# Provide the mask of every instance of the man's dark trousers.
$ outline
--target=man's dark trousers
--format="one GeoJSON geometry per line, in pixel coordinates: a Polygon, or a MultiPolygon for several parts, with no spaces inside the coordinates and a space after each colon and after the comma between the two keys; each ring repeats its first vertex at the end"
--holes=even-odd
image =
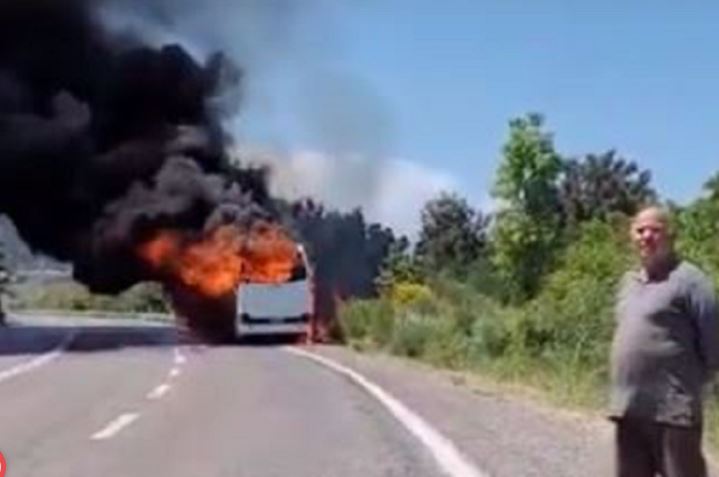
{"type": "Polygon", "coordinates": [[[616,453],[617,477],[707,477],[706,464],[701,451],[702,431],[701,427],[685,427],[661,424],[648,420],[632,418],[616,419],[616,453]]]}

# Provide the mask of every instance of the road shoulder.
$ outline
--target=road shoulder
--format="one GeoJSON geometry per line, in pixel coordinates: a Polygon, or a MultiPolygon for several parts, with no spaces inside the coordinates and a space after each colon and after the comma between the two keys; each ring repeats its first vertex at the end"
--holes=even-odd
{"type": "Polygon", "coordinates": [[[307,349],[338,362],[362,374],[409,407],[451,440],[461,451],[493,476],[577,476],[579,471],[584,475],[611,475],[612,428],[603,418],[555,409],[524,397],[510,396],[498,390],[467,383],[455,374],[435,369],[425,365],[381,354],[362,354],[343,347],[320,346],[307,349]]]}

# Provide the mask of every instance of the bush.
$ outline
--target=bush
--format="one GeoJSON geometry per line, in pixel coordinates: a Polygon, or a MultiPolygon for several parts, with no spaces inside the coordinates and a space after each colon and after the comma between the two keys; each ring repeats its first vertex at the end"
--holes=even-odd
{"type": "Polygon", "coordinates": [[[87,288],[75,282],[69,281],[61,281],[42,285],[26,283],[18,286],[14,291],[13,307],[20,309],[39,309],[81,311],[100,311],[138,313],[162,313],[167,312],[167,307],[161,287],[157,284],[145,283],[137,285],[123,293],[116,296],[96,295],[89,292],[87,288]]]}
{"type": "Polygon", "coordinates": [[[719,200],[701,199],[678,213],[675,221],[679,232],[678,246],[683,256],[700,266],[703,270],[714,278],[715,284],[719,287],[719,200]]]}
{"type": "Polygon", "coordinates": [[[354,300],[342,305],[339,315],[339,320],[343,335],[352,344],[365,347],[382,347],[390,341],[393,332],[394,320],[392,304],[385,300],[354,300]]]}
{"type": "Polygon", "coordinates": [[[433,325],[429,339],[425,346],[424,355],[424,359],[428,362],[435,365],[455,369],[464,367],[468,363],[470,356],[470,336],[456,326],[460,322],[456,319],[448,319],[439,319],[431,320],[433,325]]]}
{"type": "Polygon", "coordinates": [[[510,318],[508,312],[503,316],[498,316],[490,312],[474,320],[469,340],[469,344],[472,361],[482,363],[492,359],[495,359],[508,353],[511,343],[511,327],[509,326],[510,318]]]}
{"type": "Polygon", "coordinates": [[[467,337],[458,332],[454,322],[447,317],[436,317],[412,313],[408,313],[397,317],[391,342],[389,343],[388,350],[397,355],[420,359],[439,366],[454,368],[460,367],[466,360],[468,355],[467,350],[468,342],[467,337]]]}
{"type": "Polygon", "coordinates": [[[426,310],[431,308],[434,297],[430,288],[426,285],[408,282],[400,282],[393,285],[389,291],[389,298],[393,306],[402,308],[404,307],[415,308],[419,310],[425,309],[426,310]]]}
{"type": "Polygon", "coordinates": [[[438,322],[421,315],[413,314],[408,314],[398,319],[389,346],[389,350],[395,354],[402,356],[419,358],[423,356],[428,343],[433,339],[435,330],[438,322]]]}

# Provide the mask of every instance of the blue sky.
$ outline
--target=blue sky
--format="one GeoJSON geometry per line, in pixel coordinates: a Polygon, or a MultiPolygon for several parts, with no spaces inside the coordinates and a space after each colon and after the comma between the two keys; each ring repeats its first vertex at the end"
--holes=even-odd
{"type": "MultiPolygon", "coordinates": [[[[492,206],[488,196],[511,118],[534,110],[544,114],[559,151],[568,156],[615,149],[654,173],[654,184],[664,196],[683,203],[697,196],[705,180],[719,168],[719,1],[696,0],[683,6],[676,0],[590,1],[524,0],[208,0],[198,7],[197,2],[172,0],[179,16],[169,24],[159,26],[138,12],[124,12],[155,41],[180,41],[202,54],[219,47],[237,60],[246,72],[242,108],[230,125],[240,144],[272,150],[279,183],[297,194],[311,194],[340,207],[363,206],[370,216],[409,231],[416,227],[421,203],[441,189],[455,189],[479,207],[492,206]]],[[[112,21],[122,24],[123,16],[116,14],[112,21]]]]}
{"type": "Polygon", "coordinates": [[[323,3],[303,16],[290,45],[264,74],[264,101],[252,102],[242,121],[243,133],[249,140],[302,149],[321,150],[347,146],[373,156],[399,157],[454,176],[459,191],[480,203],[490,187],[510,118],[528,111],[542,111],[562,153],[578,154],[614,148],[653,171],[656,185],[664,195],[683,202],[696,196],[708,175],[719,169],[719,27],[719,2],[697,1],[685,7],[674,1],[571,1],[361,0],[323,3]],[[314,104],[320,109],[336,107],[347,111],[311,112],[314,104]],[[341,139],[326,137],[332,134],[343,136],[335,128],[351,130],[341,139]]]}

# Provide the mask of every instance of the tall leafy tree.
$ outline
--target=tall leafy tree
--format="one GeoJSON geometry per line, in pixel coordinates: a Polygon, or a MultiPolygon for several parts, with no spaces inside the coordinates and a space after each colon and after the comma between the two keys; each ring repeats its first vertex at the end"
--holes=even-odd
{"type": "Polygon", "coordinates": [[[502,157],[493,191],[493,195],[508,207],[532,216],[546,218],[556,215],[559,203],[556,183],[563,166],[562,159],[555,149],[552,134],[544,130],[544,118],[540,114],[532,113],[524,117],[511,120],[509,138],[502,149],[502,157]]]}
{"type": "Polygon", "coordinates": [[[552,134],[545,130],[543,117],[537,113],[511,120],[508,140],[504,146],[493,194],[498,200],[500,208],[492,236],[493,261],[496,268],[507,284],[512,297],[522,299],[532,296],[537,290],[542,277],[549,267],[560,239],[561,210],[557,185],[562,168],[562,161],[555,149],[552,134]]]}
{"type": "Polygon", "coordinates": [[[651,185],[651,173],[647,170],[640,170],[637,163],[623,159],[613,150],[598,155],[590,154],[581,160],[572,159],[565,162],[563,175],[559,187],[560,199],[565,218],[570,226],[596,218],[606,219],[609,214],[616,212],[631,215],[635,214],[642,205],[656,200],[657,194],[651,185]]]}
{"type": "Polygon", "coordinates": [[[482,254],[486,243],[486,231],[488,223],[487,217],[470,206],[465,199],[454,193],[445,192],[426,203],[421,213],[421,227],[415,255],[427,270],[436,270],[447,269],[460,273],[464,270],[482,254]]]}
{"type": "Polygon", "coordinates": [[[425,278],[425,274],[416,257],[412,252],[409,240],[404,235],[391,244],[380,274],[376,279],[376,283],[380,290],[385,291],[391,290],[396,285],[400,283],[406,283],[419,284],[424,282],[425,278]]]}

